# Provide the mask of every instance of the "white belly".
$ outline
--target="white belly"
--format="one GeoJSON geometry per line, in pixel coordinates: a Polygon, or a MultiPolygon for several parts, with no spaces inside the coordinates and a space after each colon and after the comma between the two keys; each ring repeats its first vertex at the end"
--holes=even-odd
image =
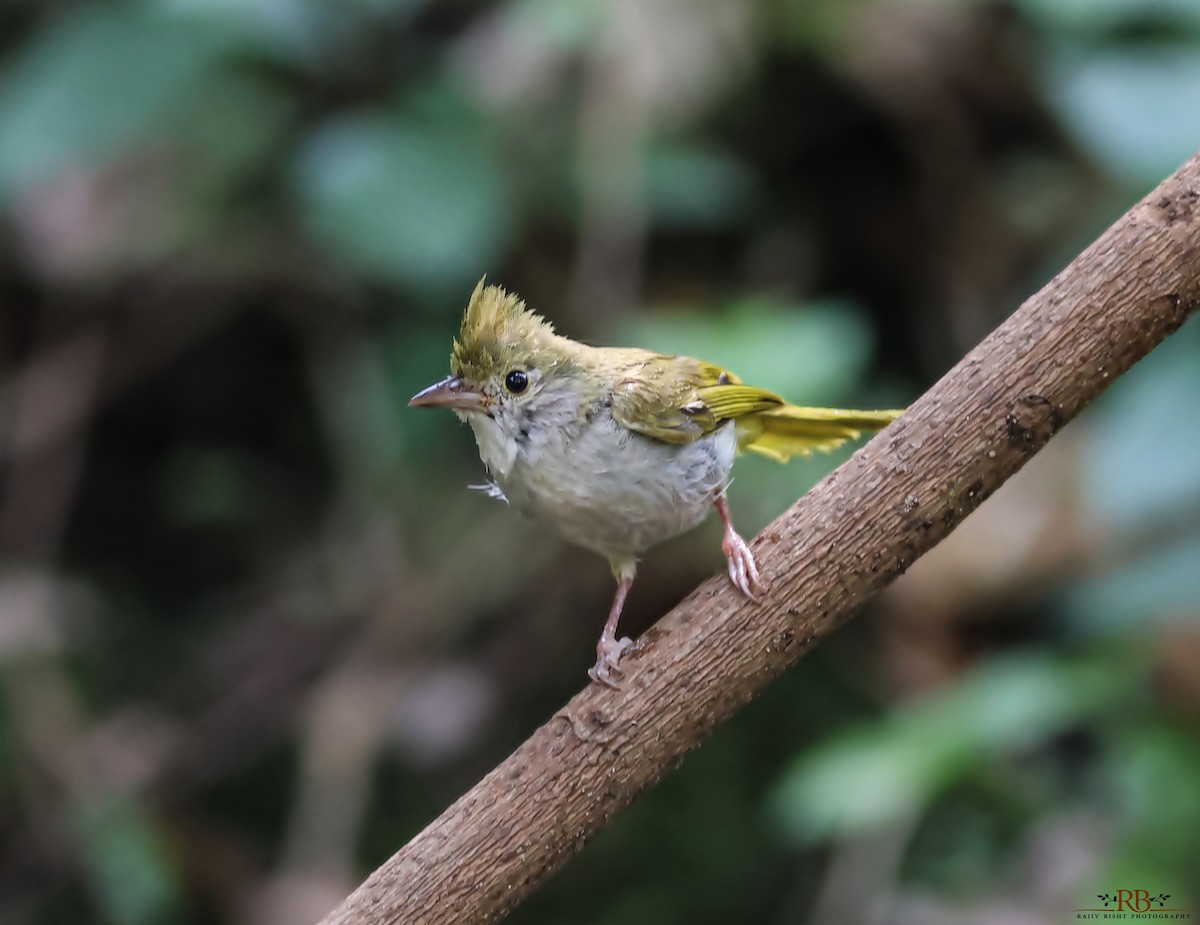
{"type": "MultiPolygon", "coordinates": [[[[630,558],[699,524],[712,509],[712,504],[726,486],[737,450],[735,430],[731,423],[695,442],[682,445],[669,444],[625,430],[609,417],[600,417],[565,441],[557,430],[546,440],[522,444],[506,473],[491,465],[494,477],[512,506],[541,521],[571,542],[613,558],[630,558]]],[[[473,423],[482,456],[487,438],[473,423]]]]}

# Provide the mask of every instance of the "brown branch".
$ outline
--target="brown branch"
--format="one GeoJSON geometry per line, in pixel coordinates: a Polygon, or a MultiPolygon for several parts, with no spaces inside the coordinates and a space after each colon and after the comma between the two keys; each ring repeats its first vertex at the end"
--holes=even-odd
{"type": "Polygon", "coordinates": [[[367,879],[322,925],[401,923],[479,923],[500,919],[616,815],[812,646],[945,536],[1095,397],[1200,307],[1200,154],[1118,221],[914,404],[908,412],[812,490],[757,538],[754,551],[772,586],[759,607],[745,600],[721,577],[705,583],[645,634],[627,660],[623,690],[587,687],[502,763],[367,879]]]}

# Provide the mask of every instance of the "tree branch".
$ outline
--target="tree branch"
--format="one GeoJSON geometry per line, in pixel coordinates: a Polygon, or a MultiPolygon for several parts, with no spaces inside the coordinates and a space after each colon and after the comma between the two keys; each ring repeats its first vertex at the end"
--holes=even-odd
{"type": "Polygon", "coordinates": [[[754,542],[756,557],[771,586],[758,606],[746,600],[722,577],[709,580],[649,630],[621,664],[627,674],[621,691],[588,686],[502,763],[368,878],[322,925],[380,925],[384,923],[483,923],[501,918],[622,810],[823,637],[949,533],[1089,402],[1200,307],[1200,159],[1198,154],[1110,228],[887,428],[776,520],[754,542]]]}

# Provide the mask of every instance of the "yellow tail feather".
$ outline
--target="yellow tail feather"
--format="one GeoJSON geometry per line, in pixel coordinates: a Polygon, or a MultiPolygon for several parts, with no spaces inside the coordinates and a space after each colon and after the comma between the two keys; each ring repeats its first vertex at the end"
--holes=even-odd
{"type": "Polygon", "coordinates": [[[739,448],[756,452],[781,462],[798,455],[806,456],[818,451],[827,453],[847,441],[859,438],[862,432],[881,430],[901,414],[902,410],[864,411],[805,407],[787,405],[746,415],[737,419],[739,448]]]}

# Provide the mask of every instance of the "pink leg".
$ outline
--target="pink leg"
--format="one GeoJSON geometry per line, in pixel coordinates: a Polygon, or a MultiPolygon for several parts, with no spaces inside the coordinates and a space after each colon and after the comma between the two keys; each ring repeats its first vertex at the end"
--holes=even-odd
{"type": "Polygon", "coordinates": [[[619,679],[623,674],[618,665],[620,658],[634,643],[627,637],[616,638],[616,631],[625,600],[632,585],[636,566],[636,562],[624,562],[619,564],[614,563],[614,574],[618,581],[618,586],[610,612],[597,646],[598,661],[588,672],[591,679],[614,689],[619,688],[619,679]]]}
{"type": "Polygon", "coordinates": [[[751,551],[745,541],[734,528],[726,499],[722,494],[714,503],[724,525],[724,535],[722,543],[722,550],[728,561],[728,574],[733,584],[752,600],[756,600],[753,592],[762,588],[761,578],[751,551]]]}

